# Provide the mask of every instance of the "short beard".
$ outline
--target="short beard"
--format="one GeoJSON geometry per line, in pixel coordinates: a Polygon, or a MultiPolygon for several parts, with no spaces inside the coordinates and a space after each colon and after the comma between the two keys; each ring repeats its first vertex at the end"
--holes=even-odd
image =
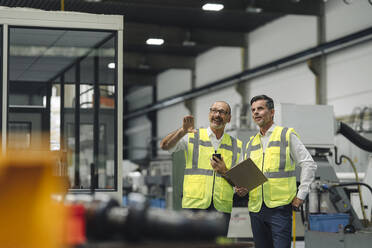
{"type": "Polygon", "coordinates": [[[218,130],[219,129],[223,129],[224,127],[224,125],[222,124],[218,125],[211,123],[211,127],[218,130]]]}

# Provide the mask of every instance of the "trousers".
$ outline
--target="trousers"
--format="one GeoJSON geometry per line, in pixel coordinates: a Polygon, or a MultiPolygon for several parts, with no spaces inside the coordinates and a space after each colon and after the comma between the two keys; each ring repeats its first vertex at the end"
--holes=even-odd
{"type": "Polygon", "coordinates": [[[253,235],[253,239],[255,243],[255,248],[291,248],[292,221],[292,205],[290,204],[273,208],[269,208],[263,203],[260,211],[256,213],[250,212],[251,226],[253,235]]]}

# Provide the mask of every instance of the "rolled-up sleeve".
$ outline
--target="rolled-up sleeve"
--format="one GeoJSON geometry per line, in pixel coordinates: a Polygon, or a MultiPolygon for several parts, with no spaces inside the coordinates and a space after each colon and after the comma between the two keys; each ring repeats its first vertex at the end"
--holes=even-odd
{"type": "Polygon", "coordinates": [[[172,153],[183,150],[187,150],[188,144],[188,135],[185,135],[174,147],[168,150],[169,153],[172,153]]]}
{"type": "Polygon", "coordinates": [[[314,179],[317,166],[313,159],[311,155],[304,145],[296,135],[293,132],[290,137],[290,153],[292,158],[296,165],[301,167],[301,172],[300,185],[298,189],[297,197],[304,200],[309,192],[310,185],[314,179]]]}

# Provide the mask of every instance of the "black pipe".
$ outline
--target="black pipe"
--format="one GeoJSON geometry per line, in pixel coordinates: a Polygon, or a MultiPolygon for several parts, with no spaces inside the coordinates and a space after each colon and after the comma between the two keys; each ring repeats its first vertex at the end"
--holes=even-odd
{"type": "Polygon", "coordinates": [[[352,186],[359,185],[364,186],[368,188],[372,195],[372,187],[365,183],[357,182],[351,182],[349,183],[339,183],[335,185],[333,185],[329,188],[336,187],[352,186]]]}
{"type": "MultiPolygon", "coordinates": [[[[180,211],[152,208],[149,207],[149,201],[145,196],[135,193],[131,193],[128,197],[128,208],[121,207],[114,199],[96,200],[86,205],[86,215],[85,215],[87,235],[88,240],[93,241],[117,240],[136,241],[162,241],[183,242],[181,243],[189,242],[193,243],[198,242],[210,242],[227,233],[226,217],[223,213],[206,211],[196,212],[184,209],[180,211]]],[[[196,247],[192,244],[191,247],[196,247]]]]}
{"type": "Polygon", "coordinates": [[[354,144],[365,151],[372,152],[372,141],[364,137],[357,132],[346,124],[342,122],[340,122],[340,128],[338,132],[339,133],[340,133],[344,136],[354,144]]]}

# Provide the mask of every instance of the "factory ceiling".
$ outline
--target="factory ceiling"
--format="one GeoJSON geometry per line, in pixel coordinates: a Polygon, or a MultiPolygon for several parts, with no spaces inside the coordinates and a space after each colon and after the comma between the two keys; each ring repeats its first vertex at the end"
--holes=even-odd
{"type": "Polygon", "coordinates": [[[154,85],[158,73],[171,68],[182,68],[193,69],[197,55],[217,46],[244,47],[246,43],[246,34],[267,23],[288,14],[320,16],[324,0],[213,0],[207,2],[221,3],[225,7],[219,12],[202,10],[202,6],[208,1],[200,0],[26,0],[0,0],[0,6],[15,7],[24,7],[48,10],[59,10],[83,12],[90,13],[124,15],[124,70],[125,76],[124,81],[125,87],[148,85],[154,85]],[[146,40],[152,37],[165,39],[162,46],[147,45],[146,40]]]}

